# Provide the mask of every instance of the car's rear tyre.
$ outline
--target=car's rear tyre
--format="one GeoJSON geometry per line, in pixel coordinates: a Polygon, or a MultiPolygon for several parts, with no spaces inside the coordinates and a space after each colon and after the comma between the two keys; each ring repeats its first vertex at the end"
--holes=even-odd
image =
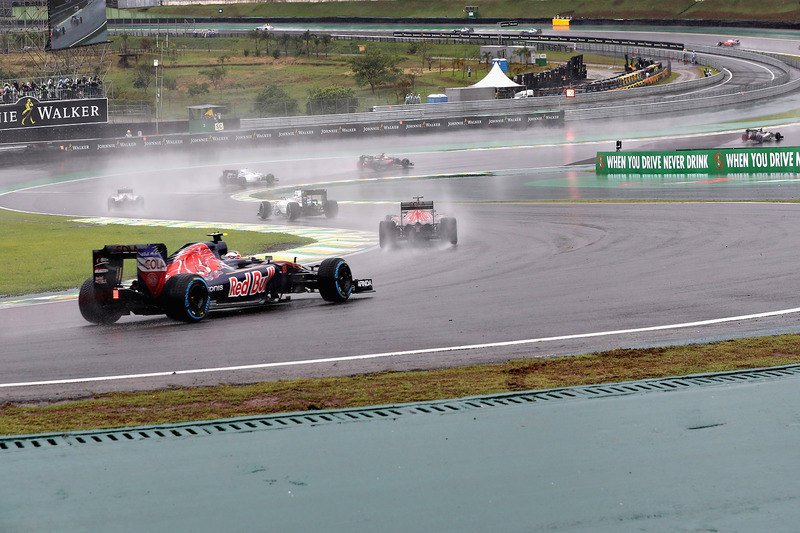
{"type": "Polygon", "coordinates": [[[352,292],[353,288],[353,279],[349,265],[342,258],[327,258],[321,263],[318,272],[318,290],[323,299],[329,302],[340,303],[347,300],[352,292]]]}
{"type": "Polygon", "coordinates": [[[456,245],[458,241],[457,230],[457,223],[456,218],[446,217],[440,221],[440,228],[442,232],[443,239],[451,244],[456,245]]]}
{"type": "Polygon", "coordinates": [[[296,202],[289,202],[287,205],[286,210],[289,220],[295,220],[300,217],[301,213],[301,209],[300,205],[296,202]]]}
{"type": "Polygon", "coordinates": [[[266,175],[266,181],[268,185],[273,185],[275,182],[275,175],[270,173],[266,175]]]}
{"type": "Polygon", "coordinates": [[[393,248],[396,242],[396,226],[394,222],[390,220],[384,220],[379,222],[379,242],[380,248],[393,248]]]}
{"type": "Polygon", "coordinates": [[[246,188],[247,186],[247,182],[246,178],[242,177],[239,177],[237,181],[238,185],[242,188],[246,188]]]}
{"type": "Polygon", "coordinates": [[[262,220],[266,220],[271,216],[272,212],[272,204],[268,201],[262,201],[259,206],[258,215],[262,220]]]}
{"type": "Polygon", "coordinates": [[[102,293],[95,288],[94,279],[90,277],[81,286],[78,299],[79,307],[82,316],[89,322],[96,324],[112,324],[119,320],[122,313],[115,309],[113,304],[105,302],[102,293]]]}
{"type": "Polygon", "coordinates": [[[210,302],[209,289],[207,284],[203,278],[195,274],[178,274],[167,279],[162,296],[164,308],[168,317],[185,322],[196,322],[204,318],[207,314],[210,302]]]}
{"type": "Polygon", "coordinates": [[[748,141],[749,139],[749,135],[745,133],[744,135],[743,133],[741,137],[742,141],[748,141]]]}
{"type": "Polygon", "coordinates": [[[334,200],[327,200],[323,206],[323,212],[327,218],[335,218],[338,214],[338,202],[334,200]]]}
{"type": "Polygon", "coordinates": [[[410,166],[410,162],[409,159],[402,159],[401,164],[403,168],[407,168],[410,166]]]}
{"type": "Polygon", "coordinates": [[[781,132],[776,132],[775,135],[776,142],[780,142],[783,138],[783,136],[779,133],[781,132]]]}

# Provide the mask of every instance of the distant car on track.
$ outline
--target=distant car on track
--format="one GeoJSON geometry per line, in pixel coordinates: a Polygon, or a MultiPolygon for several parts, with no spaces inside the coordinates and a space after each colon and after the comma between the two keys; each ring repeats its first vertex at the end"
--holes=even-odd
{"type": "Polygon", "coordinates": [[[757,143],[770,142],[772,141],[779,142],[785,137],[779,132],[766,131],[762,128],[747,128],[741,137],[743,142],[752,141],[757,143]]]}
{"type": "Polygon", "coordinates": [[[410,202],[401,202],[399,215],[386,215],[385,219],[379,223],[379,243],[381,248],[391,248],[402,242],[407,242],[411,244],[420,244],[436,240],[447,242],[455,246],[458,241],[456,218],[440,214],[435,211],[433,201],[423,201],[421,195],[410,202]]]}
{"type": "Polygon", "coordinates": [[[252,171],[246,167],[241,169],[229,169],[223,170],[219,180],[222,185],[235,184],[243,188],[253,185],[265,185],[270,186],[278,181],[273,174],[269,173],[266,174],[252,171]]]}
{"type": "Polygon", "coordinates": [[[474,32],[474,28],[470,27],[462,27],[461,29],[457,30],[457,33],[459,33],[463,35],[468,34],[470,34],[474,32]]]}
{"type": "Polygon", "coordinates": [[[719,41],[716,46],[725,47],[733,47],[740,46],[740,41],[737,39],[727,39],[729,40],[719,41]]]}
{"type": "Polygon", "coordinates": [[[274,28],[272,25],[268,24],[263,24],[265,25],[261,25],[255,28],[255,30],[262,31],[270,31],[274,29],[274,28]]]}
{"type": "Polygon", "coordinates": [[[134,194],[132,188],[120,188],[115,195],[108,198],[108,211],[129,209],[144,210],[144,200],[141,196],[134,194]]]}
{"type": "Polygon", "coordinates": [[[275,201],[262,201],[259,206],[258,216],[264,221],[273,215],[284,216],[293,221],[301,217],[318,216],[324,216],[328,218],[335,218],[338,214],[338,201],[328,199],[326,189],[302,189],[296,190],[293,197],[275,201]]]}
{"type": "Polygon", "coordinates": [[[169,256],[163,243],[121,245],[108,245],[93,251],[93,275],[82,284],[78,300],[80,312],[87,321],[96,324],[112,324],[127,314],[148,315],[166,314],[170,318],[187,322],[196,322],[206,317],[209,311],[258,307],[289,301],[287,294],[317,292],[328,302],[341,303],[349,299],[351,294],[372,291],[372,279],[353,279],[349,265],[342,258],[327,258],[317,265],[304,266],[294,262],[240,257],[238,253],[229,251],[221,233],[214,233],[211,241],[186,244],[169,256]],[[123,281],[123,264],[126,259],[136,261],[137,277],[132,281],[123,281]]]}
{"type": "Polygon", "coordinates": [[[542,35],[542,30],[537,28],[533,28],[525,30],[524,30],[520,32],[519,37],[522,38],[529,37],[538,36],[542,35]]]}
{"type": "Polygon", "coordinates": [[[362,169],[368,168],[377,171],[389,169],[393,167],[402,167],[404,170],[414,165],[409,159],[392,156],[387,156],[383,154],[371,155],[360,155],[357,168],[362,169]]]}

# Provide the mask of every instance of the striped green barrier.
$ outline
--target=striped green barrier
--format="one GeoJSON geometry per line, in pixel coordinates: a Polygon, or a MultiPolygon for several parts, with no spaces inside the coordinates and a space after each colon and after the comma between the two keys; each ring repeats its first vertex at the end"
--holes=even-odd
{"type": "Polygon", "coordinates": [[[597,152],[596,161],[596,174],[719,174],[756,172],[760,173],[779,172],[800,172],[800,147],[762,147],[758,148],[648,152],[597,152]]]}

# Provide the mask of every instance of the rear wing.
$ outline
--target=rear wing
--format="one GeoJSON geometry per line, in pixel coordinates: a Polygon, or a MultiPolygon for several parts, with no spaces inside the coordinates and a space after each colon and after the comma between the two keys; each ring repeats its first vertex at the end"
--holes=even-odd
{"type": "Polygon", "coordinates": [[[414,210],[420,209],[425,210],[434,210],[434,201],[414,201],[412,202],[401,202],[401,211],[414,210]]]}
{"type": "Polygon", "coordinates": [[[112,290],[119,287],[123,280],[123,267],[125,259],[137,259],[137,280],[141,289],[155,297],[159,296],[165,280],[167,267],[167,249],[165,243],[152,243],[150,244],[118,245],[107,245],[100,249],[93,250],[93,276],[95,288],[112,290]]]}

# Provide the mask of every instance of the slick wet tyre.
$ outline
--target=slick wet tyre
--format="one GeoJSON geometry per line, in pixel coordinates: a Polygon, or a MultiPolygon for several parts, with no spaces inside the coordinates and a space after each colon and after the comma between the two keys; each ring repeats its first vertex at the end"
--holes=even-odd
{"type": "Polygon", "coordinates": [[[196,322],[206,317],[210,302],[209,290],[208,286],[203,278],[194,274],[178,274],[167,279],[162,297],[165,311],[169,318],[186,322],[196,322]]]}
{"type": "Polygon", "coordinates": [[[288,215],[289,220],[293,221],[299,218],[301,214],[301,209],[300,205],[296,202],[289,202],[286,207],[287,217],[288,215]]]}
{"type": "Polygon", "coordinates": [[[384,220],[379,222],[379,242],[380,248],[392,248],[396,243],[396,226],[394,222],[390,220],[384,220]]]}
{"type": "Polygon", "coordinates": [[[114,308],[113,304],[104,302],[104,294],[96,289],[93,278],[88,278],[81,286],[78,299],[79,307],[82,316],[89,322],[95,324],[112,324],[119,320],[121,313],[114,308]]]}
{"type": "Polygon", "coordinates": [[[440,227],[442,232],[442,238],[446,241],[453,245],[456,245],[458,241],[457,230],[457,222],[455,218],[446,217],[442,219],[440,223],[440,227]]]}
{"type": "Polygon", "coordinates": [[[266,220],[271,216],[272,212],[272,204],[267,201],[261,201],[259,208],[258,215],[262,220],[266,220]]]}
{"type": "Polygon", "coordinates": [[[323,210],[326,218],[335,218],[338,214],[338,202],[334,200],[327,200],[323,206],[323,210]]]}
{"type": "Polygon", "coordinates": [[[321,263],[318,272],[318,289],[323,299],[329,302],[340,303],[346,301],[352,292],[353,288],[353,279],[349,265],[342,258],[328,258],[321,263]]]}

